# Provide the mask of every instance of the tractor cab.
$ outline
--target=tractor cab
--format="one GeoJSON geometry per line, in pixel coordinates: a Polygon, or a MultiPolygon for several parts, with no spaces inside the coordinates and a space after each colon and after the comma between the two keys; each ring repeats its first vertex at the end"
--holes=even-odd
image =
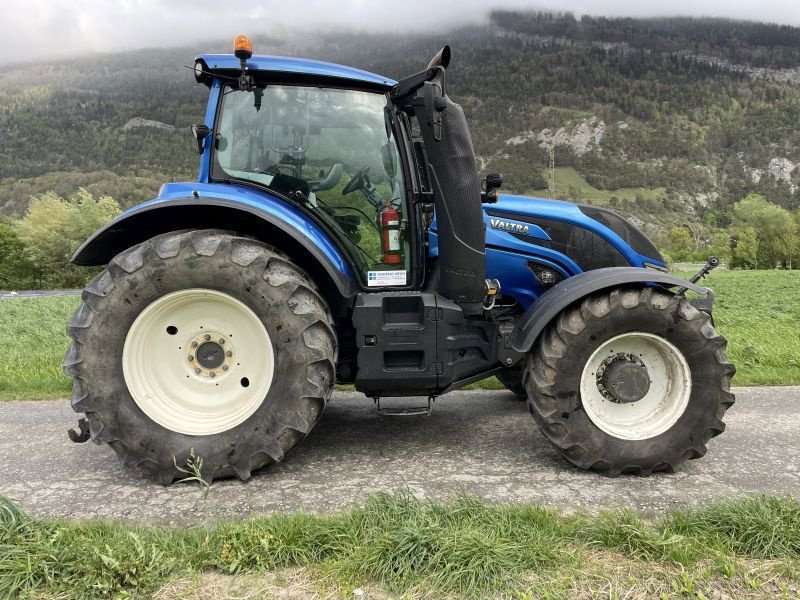
{"type": "Polygon", "coordinates": [[[413,187],[408,158],[408,132],[388,94],[397,82],[357,70],[318,61],[247,55],[245,68],[230,55],[203,55],[196,58],[195,77],[209,86],[214,97],[212,119],[199,129],[202,181],[241,184],[289,198],[324,228],[340,246],[363,288],[410,288],[419,282],[414,279],[422,267],[420,241],[416,227],[410,225],[413,187]]]}

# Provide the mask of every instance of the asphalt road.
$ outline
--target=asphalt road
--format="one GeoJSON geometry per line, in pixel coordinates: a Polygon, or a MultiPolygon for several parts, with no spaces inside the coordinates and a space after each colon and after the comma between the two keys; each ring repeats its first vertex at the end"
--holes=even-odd
{"type": "Polygon", "coordinates": [[[728,431],[711,441],[705,458],[686,463],[679,473],[644,477],[627,476],[611,479],[578,470],[561,458],[538,431],[525,406],[506,392],[456,392],[438,399],[430,417],[380,417],[371,401],[356,393],[337,393],[316,429],[280,464],[263,470],[247,483],[231,480],[214,482],[205,505],[195,484],[160,485],[120,466],[110,447],[69,442],[66,427],[75,425],[76,417],[66,401],[18,402],[0,403],[0,493],[18,500],[32,514],[73,518],[110,517],[142,522],[190,523],[213,517],[251,515],[302,508],[314,512],[330,511],[360,502],[368,492],[408,487],[419,497],[443,499],[462,490],[491,502],[532,502],[568,510],[592,511],[612,506],[626,506],[651,516],[667,508],[701,503],[709,499],[763,492],[800,496],[800,387],[737,389],[737,402],[727,415],[728,431]]]}
{"type": "Polygon", "coordinates": [[[0,299],[7,298],[32,298],[41,297],[64,296],[76,296],[81,294],[82,290],[78,289],[71,289],[69,290],[38,290],[12,291],[0,290],[0,299]]]}

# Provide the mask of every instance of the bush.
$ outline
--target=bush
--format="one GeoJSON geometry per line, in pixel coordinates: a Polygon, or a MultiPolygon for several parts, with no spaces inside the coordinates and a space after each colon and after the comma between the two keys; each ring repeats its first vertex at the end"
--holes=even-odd
{"type": "Polygon", "coordinates": [[[51,191],[32,198],[25,216],[16,223],[16,231],[25,248],[24,254],[31,267],[31,275],[42,287],[81,287],[94,272],[70,264],[71,257],[81,244],[97,230],[119,214],[121,208],[111,196],[102,196],[97,200],[83,187],[78,192],[66,200],[51,191]]]}
{"type": "Polygon", "coordinates": [[[26,259],[24,243],[19,238],[17,232],[11,224],[0,222],[0,288],[12,290],[32,287],[36,277],[33,265],[26,259]]]}

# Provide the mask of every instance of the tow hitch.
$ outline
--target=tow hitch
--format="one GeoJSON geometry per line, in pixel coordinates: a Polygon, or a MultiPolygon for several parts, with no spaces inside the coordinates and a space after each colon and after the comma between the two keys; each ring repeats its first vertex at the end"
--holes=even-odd
{"type": "Polygon", "coordinates": [[[68,431],[68,435],[71,441],[75,443],[83,443],[89,440],[91,435],[88,422],[86,418],[80,418],[78,424],[79,432],[76,432],[74,428],[70,428],[68,431]]]}

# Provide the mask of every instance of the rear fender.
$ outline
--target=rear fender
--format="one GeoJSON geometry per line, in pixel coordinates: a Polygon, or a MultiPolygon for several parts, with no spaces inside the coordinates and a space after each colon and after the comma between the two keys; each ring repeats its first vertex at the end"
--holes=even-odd
{"type": "Polygon", "coordinates": [[[658,284],[667,288],[680,287],[688,289],[713,299],[711,291],[669,274],[650,269],[631,267],[613,267],[585,272],[570,278],[558,284],[539,297],[533,305],[527,309],[519,321],[511,341],[513,350],[520,352],[528,352],[547,325],[565,308],[592,293],[627,284],[658,284]]]}
{"type": "Polygon", "coordinates": [[[155,236],[172,231],[191,229],[222,229],[253,237],[274,246],[288,255],[312,276],[333,310],[345,308],[355,296],[359,287],[352,269],[339,248],[325,231],[315,222],[299,210],[280,201],[262,197],[258,204],[242,202],[234,198],[206,197],[161,198],[135,206],[122,214],[98,231],[79,248],[72,259],[73,264],[85,266],[104,265],[120,252],[155,236]]]}

